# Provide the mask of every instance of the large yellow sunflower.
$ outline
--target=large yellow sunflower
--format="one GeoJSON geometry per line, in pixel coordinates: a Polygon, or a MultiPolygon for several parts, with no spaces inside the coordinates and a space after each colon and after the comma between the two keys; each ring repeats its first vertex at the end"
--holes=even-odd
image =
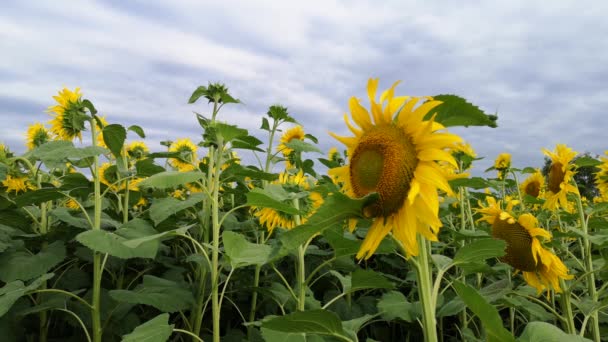
{"type": "Polygon", "coordinates": [[[546,198],[544,207],[550,210],[554,210],[560,207],[564,208],[568,208],[567,193],[578,193],[578,188],[571,184],[575,173],[575,165],[571,163],[577,153],[563,144],[558,144],[553,152],[543,148],[543,153],[551,158],[551,164],[548,176],[546,198]]]}
{"type": "Polygon", "coordinates": [[[598,167],[599,169],[595,176],[595,182],[600,194],[599,198],[608,200],[608,149],[605,153],[606,157],[602,157],[600,158],[602,162],[598,167]]]}
{"type": "Polygon", "coordinates": [[[526,282],[537,290],[539,294],[544,291],[552,289],[557,292],[561,292],[558,279],[573,279],[567,268],[559,258],[552,252],[544,248],[539,240],[539,236],[549,241],[552,237],[551,233],[539,227],[537,218],[527,213],[520,215],[517,219],[509,212],[511,208],[507,207],[507,211],[500,210],[500,202],[491,197],[487,197],[488,206],[477,210],[483,216],[478,220],[487,222],[492,225],[492,237],[506,241],[506,254],[500,260],[521,271],[526,282]]]}
{"type": "Polygon", "coordinates": [[[179,139],[172,143],[169,149],[170,152],[177,152],[181,155],[176,158],[171,158],[170,161],[171,165],[180,171],[184,172],[188,171],[192,171],[196,169],[198,162],[197,154],[198,147],[188,138],[182,138],[184,139],[179,139]]]}
{"type": "MultiPolygon", "coordinates": [[[[255,212],[254,216],[259,217],[260,224],[266,227],[270,233],[277,227],[288,229],[293,229],[296,225],[294,216],[289,214],[284,213],[271,208],[261,208],[255,212]]],[[[294,192],[309,191],[311,186],[311,181],[301,170],[296,174],[291,174],[287,172],[281,173],[278,179],[272,182],[272,184],[279,184],[294,192]]],[[[323,197],[318,192],[310,191],[308,197],[300,199],[300,210],[305,214],[301,216],[301,223],[304,224],[310,216],[316,212],[323,202],[323,197]]]]}
{"type": "Polygon", "coordinates": [[[51,134],[42,123],[36,123],[30,126],[29,125],[26,135],[26,145],[29,151],[51,140],[51,134]]]}
{"type": "Polygon", "coordinates": [[[536,198],[542,197],[542,193],[544,189],[545,179],[540,170],[537,169],[534,173],[521,183],[520,188],[522,194],[526,194],[536,198]]]}
{"type": "Polygon", "coordinates": [[[294,150],[286,146],[286,144],[294,140],[299,140],[303,141],[305,137],[305,132],[301,126],[295,126],[284,133],[281,138],[281,142],[277,149],[278,151],[282,153],[286,160],[286,165],[287,169],[293,168],[295,167],[294,162],[295,164],[294,156],[293,154],[294,150]]]}
{"type": "Polygon", "coordinates": [[[378,87],[378,79],[370,79],[366,88],[371,106],[371,113],[360,104],[359,99],[353,97],[348,101],[352,118],[358,127],[353,126],[345,113],[344,120],[354,137],[343,137],[330,133],[347,147],[348,165],[332,169],[328,172],[343,184],[344,191],[350,196],[359,198],[373,192],[379,193],[379,201],[364,208],[364,216],[374,219],[356,257],[370,258],[384,237],[390,232],[405,248],[408,257],[418,254],[417,233],[421,234],[429,240],[436,241],[438,231],[442,224],[438,217],[438,189],[452,193],[443,170],[436,161],[443,161],[457,167],[455,160],[446,149],[462,139],[458,136],[445,132],[439,132],[445,128],[432,120],[425,120],[425,115],[442,102],[429,99],[416,108],[420,98],[413,98],[406,96],[394,96],[394,90],[399,82],[396,82],[380,96],[380,102],[376,102],[376,91],[378,87]]]}
{"type": "Polygon", "coordinates": [[[51,125],[50,131],[60,139],[70,141],[77,137],[80,139],[82,138],[81,131],[84,130],[84,123],[88,117],[84,113],[84,107],[81,100],[82,95],[79,88],[76,88],[73,92],[65,87],[58,95],[52,97],[57,101],[57,105],[49,107],[47,112],[55,113],[53,119],[49,122],[51,125]]]}

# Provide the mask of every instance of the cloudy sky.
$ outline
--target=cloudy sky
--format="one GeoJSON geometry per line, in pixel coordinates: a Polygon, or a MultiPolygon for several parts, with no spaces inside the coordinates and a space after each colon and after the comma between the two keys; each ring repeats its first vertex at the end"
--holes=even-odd
{"type": "Polygon", "coordinates": [[[271,104],[282,103],[310,134],[316,135],[323,150],[339,145],[326,132],[348,133],[342,121],[350,95],[366,99],[365,85],[369,77],[380,77],[382,89],[398,79],[403,80],[396,93],[412,95],[460,94],[487,112],[499,114],[498,128],[476,127],[456,130],[486,159],[478,162],[477,171],[489,167],[498,152],[511,152],[515,167],[542,165],[541,147],[553,148],[556,143],[566,143],[579,152],[603,153],[607,148],[608,60],[608,2],[460,1],[456,2],[424,1],[306,1],[299,4],[289,1],[127,1],[3,1],[0,17],[0,139],[14,150],[24,152],[24,134],[29,124],[50,119],[44,110],[53,103],[52,96],[63,87],[78,87],[112,123],[142,125],[153,150],[163,149],[157,142],[186,136],[197,140],[200,134],[193,111],[209,113],[205,103],[187,105],[187,100],[196,87],[216,80],[228,85],[231,93],[246,104],[226,108],[220,119],[242,126],[261,139],[263,132],[259,130],[261,116],[271,104]]]}

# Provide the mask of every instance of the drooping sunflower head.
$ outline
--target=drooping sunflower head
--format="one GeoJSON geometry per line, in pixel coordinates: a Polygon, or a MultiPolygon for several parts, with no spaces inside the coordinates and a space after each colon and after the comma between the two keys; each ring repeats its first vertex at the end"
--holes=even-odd
{"type": "Polygon", "coordinates": [[[379,200],[364,208],[364,216],[375,219],[358,253],[357,258],[371,257],[383,238],[390,232],[402,243],[408,256],[418,255],[417,234],[419,233],[431,240],[435,240],[441,223],[438,217],[438,189],[451,193],[445,174],[438,162],[447,162],[457,168],[455,160],[447,149],[457,142],[461,141],[460,137],[443,131],[445,127],[428,117],[432,109],[442,103],[429,98],[417,107],[422,98],[393,95],[398,82],[381,94],[379,102],[376,102],[378,79],[370,79],[367,87],[370,104],[370,112],[361,105],[359,99],[352,97],[349,103],[352,118],[357,127],[352,124],[346,113],[343,119],[354,136],[344,137],[329,133],[346,146],[348,154],[348,165],[331,169],[329,174],[343,184],[343,189],[348,195],[359,198],[374,192],[379,194],[379,200]]]}
{"type": "Polygon", "coordinates": [[[6,188],[6,192],[9,193],[13,192],[17,194],[21,192],[25,192],[28,190],[35,189],[35,187],[30,181],[28,176],[24,174],[16,173],[10,173],[6,175],[6,178],[0,183],[6,188]]]}
{"type": "Polygon", "coordinates": [[[492,225],[492,237],[506,241],[506,254],[500,260],[521,271],[527,283],[537,289],[538,293],[552,289],[560,293],[559,279],[572,279],[572,275],[568,275],[568,269],[556,255],[543,247],[539,238],[550,240],[551,234],[538,226],[538,220],[532,215],[527,213],[521,215],[517,220],[503,219],[499,217],[492,225]]]}
{"type": "Polygon", "coordinates": [[[42,123],[36,123],[30,126],[29,125],[26,135],[26,145],[29,151],[47,142],[52,140],[51,134],[42,123]]]}
{"type": "Polygon", "coordinates": [[[179,153],[179,157],[171,158],[170,161],[171,165],[180,171],[184,172],[188,171],[192,171],[197,168],[198,160],[197,154],[198,147],[188,138],[182,138],[184,139],[179,139],[172,143],[169,149],[169,152],[175,152],[179,153]]]}
{"type": "Polygon", "coordinates": [[[599,198],[608,200],[608,149],[605,153],[606,157],[602,157],[599,159],[603,162],[598,166],[599,170],[595,176],[595,183],[600,193],[599,198]]]}
{"type": "Polygon", "coordinates": [[[305,137],[305,132],[302,126],[295,126],[284,133],[281,137],[281,142],[277,148],[277,150],[281,152],[285,158],[288,169],[295,167],[295,159],[294,153],[293,155],[294,150],[288,147],[286,144],[292,141],[297,140],[303,141],[305,137]]]}
{"type": "Polygon", "coordinates": [[[468,169],[472,166],[472,162],[474,161],[477,156],[473,148],[469,143],[461,142],[454,145],[451,150],[453,154],[459,165],[460,172],[468,169]]]}
{"type": "Polygon", "coordinates": [[[560,207],[565,208],[568,206],[567,193],[578,193],[578,189],[572,182],[575,172],[575,166],[572,162],[577,153],[570,148],[563,144],[558,144],[553,152],[543,148],[544,154],[551,158],[551,163],[546,186],[547,190],[546,199],[544,207],[550,210],[554,210],[560,207]]]}
{"type": "MultiPolygon", "coordinates": [[[[324,200],[320,193],[310,190],[314,183],[312,179],[307,176],[301,170],[297,173],[293,174],[286,171],[280,174],[279,178],[271,183],[271,185],[279,185],[289,192],[293,192],[297,193],[309,190],[308,196],[299,199],[299,210],[304,213],[300,218],[302,224],[306,223],[309,217],[320,207],[324,200]]],[[[276,228],[291,229],[296,226],[296,221],[294,216],[271,208],[260,208],[252,207],[256,210],[254,215],[259,218],[260,224],[266,227],[270,233],[276,228]]],[[[292,199],[285,202],[291,204],[292,199]]]]}
{"type": "Polygon", "coordinates": [[[146,144],[142,141],[135,141],[130,143],[127,147],[127,154],[132,158],[136,160],[140,160],[144,158],[148,153],[149,155],[149,149],[146,144]]]}
{"type": "Polygon", "coordinates": [[[118,190],[118,184],[117,167],[108,162],[100,164],[99,171],[99,178],[101,183],[104,184],[114,190],[118,190]]]}
{"type": "Polygon", "coordinates": [[[526,194],[535,198],[539,198],[541,195],[544,188],[545,183],[545,179],[540,170],[537,169],[534,173],[525,180],[524,180],[520,186],[520,190],[522,194],[526,194]]]}
{"type": "Polygon", "coordinates": [[[50,129],[52,133],[60,139],[70,141],[77,137],[81,139],[81,133],[85,128],[85,123],[89,118],[85,113],[81,97],[80,89],[76,88],[73,92],[65,87],[58,95],[53,97],[56,101],[57,105],[49,107],[47,111],[51,113],[54,117],[50,121],[51,127],[50,129]]]}
{"type": "Polygon", "coordinates": [[[494,167],[498,170],[503,170],[509,168],[511,164],[511,155],[508,153],[502,153],[498,155],[496,159],[495,158],[494,167]]]}

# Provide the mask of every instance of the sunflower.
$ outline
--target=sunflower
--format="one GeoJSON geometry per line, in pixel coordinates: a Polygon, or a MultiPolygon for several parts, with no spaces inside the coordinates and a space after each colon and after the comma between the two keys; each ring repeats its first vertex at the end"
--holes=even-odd
{"type": "Polygon", "coordinates": [[[26,145],[29,151],[31,150],[51,140],[52,140],[50,132],[46,128],[42,123],[36,123],[30,126],[29,125],[26,135],[26,145]]]}
{"type": "Polygon", "coordinates": [[[128,155],[136,160],[140,160],[144,158],[149,152],[149,149],[146,144],[142,141],[134,141],[128,145],[126,150],[128,155]]]}
{"type": "Polygon", "coordinates": [[[552,252],[542,247],[539,237],[549,241],[552,237],[551,233],[539,227],[537,218],[527,213],[521,215],[517,218],[510,212],[511,208],[507,207],[507,211],[500,210],[500,202],[490,197],[486,197],[488,206],[476,210],[483,215],[478,221],[485,221],[492,225],[492,237],[506,241],[506,254],[500,260],[521,271],[526,282],[540,293],[546,290],[553,290],[559,293],[561,289],[559,285],[559,279],[573,279],[567,268],[559,258],[552,252]]]}
{"type": "Polygon", "coordinates": [[[35,187],[30,183],[29,178],[25,175],[16,176],[9,174],[7,174],[5,179],[2,181],[2,185],[6,188],[6,193],[15,192],[16,195],[20,192],[25,192],[31,189],[35,189],[35,187]]]}
{"type": "Polygon", "coordinates": [[[578,194],[578,188],[571,183],[575,173],[575,165],[571,163],[577,153],[563,144],[557,144],[554,153],[544,148],[543,153],[551,158],[551,165],[549,171],[547,185],[546,201],[543,207],[553,211],[559,207],[566,208],[568,207],[567,193],[573,193],[578,194]]]}
{"type": "Polygon", "coordinates": [[[494,164],[494,168],[499,171],[498,172],[498,177],[499,179],[503,179],[506,175],[506,170],[510,169],[511,163],[511,155],[508,153],[500,153],[495,160],[494,164]]]}
{"type": "Polygon", "coordinates": [[[113,190],[117,189],[116,183],[118,179],[116,172],[116,168],[110,163],[106,162],[101,164],[99,168],[99,178],[101,183],[104,184],[113,190]]]}
{"type": "Polygon", "coordinates": [[[50,131],[60,139],[70,141],[77,137],[82,140],[81,131],[85,129],[84,123],[88,118],[84,111],[84,106],[81,99],[82,95],[79,88],[76,88],[73,92],[65,87],[58,95],[53,97],[57,102],[57,105],[49,107],[47,112],[54,113],[53,119],[49,122],[51,125],[50,131]]]}
{"type": "Polygon", "coordinates": [[[452,154],[458,162],[460,171],[464,171],[468,169],[472,166],[472,162],[474,161],[477,156],[475,151],[469,143],[462,142],[455,144],[451,150],[452,154]]]}
{"type": "Polygon", "coordinates": [[[305,137],[305,133],[302,126],[295,126],[284,133],[281,138],[281,144],[277,147],[278,151],[282,153],[286,160],[287,169],[294,168],[295,158],[293,154],[294,150],[286,146],[286,144],[294,140],[298,140],[303,141],[305,137]]]}
{"type": "Polygon", "coordinates": [[[170,161],[171,165],[180,171],[184,172],[191,171],[195,170],[197,168],[198,160],[196,155],[198,147],[188,138],[182,138],[184,139],[179,139],[172,143],[169,149],[169,152],[175,152],[179,153],[179,156],[175,158],[171,158],[170,161]]]}
{"type": "Polygon", "coordinates": [[[525,180],[524,180],[520,186],[521,193],[537,198],[541,197],[544,188],[545,182],[544,176],[542,175],[541,171],[537,169],[534,173],[525,180]]]}
{"type": "Polygon", "coordinates": [[[600,194],[599,198],[608,200],[608,149],[605,153],[606,157],[599,157],[602,162],[598,167],[599,169],[595,176],[595,181],[598,191],[599,189],[600,194]]]}
{"type": "Polygon", "coordinates": [[[447,193],[452,193],[443,170],[437,161],[444,161],[457,167],[454,157],[445,150],[461,140],[459,136],[439,131],[445,128],[433,119],[424,120],[428,113],[442,102],[429,99],[414,109],[420,99],[404,96],[394,97],[394,89],[399,82],[395,82],[390,89],[383,92],[378,103],[375,98],[379,79],[369,79],[367,87],[368,96],[371,104],[371,114],[359,102],[358,98],[352,97],[349,103],[352,118],[359,128],[352,125],[347,115],[344,116],[345,124],[355,136],[343,137],[330,133],[334,137],[347,146],[348,165],[331,169],[328,174],[337,178],[343,185],[343,189],[349,196],[359,198],[374,192],[378,193],[379,200],[364,208],[363,212],[366,217],[374,219],[357,255],[357,259],[371,257],[383,238],[391,231],[394,237],[404,245],[408,257],[418,254],[417,232],[432,241],[436,241],[438,231],[442,224],[438,217],[439,200],[437,190],[441,189],[447,193]]]}
{"type": "MultiPolygon", "coordinates": [[[[277,227],[288,229],[293,229],[296,225],[294,216],[276,210],[272,208],[261,208],[255,212],[254,216],[259,217],[260,223],[266,227],[270,233],[277,227]]],[[[311,180],[301,170],[296,174],[292,174],[285,172],[280,174],[278,179],[272,182],[271,184],[281,185],[289,191],[300,192],[305,191],[309,191],[311,186],[311,180]]],[[[304,213],[301,217],[301,224],[306,223],[309,217],[316,212],[323,202],[323,197],[318,192],[310,191],[308,197],[300,198],[300,210],[304,213]]]]}

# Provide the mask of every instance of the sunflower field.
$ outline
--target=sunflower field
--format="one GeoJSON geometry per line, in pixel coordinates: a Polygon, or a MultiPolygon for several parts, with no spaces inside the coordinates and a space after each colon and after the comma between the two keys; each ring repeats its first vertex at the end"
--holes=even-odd
{"type": "Polygon", "coordinates": [[[311,136],[285,106],[273,105],[260,118],[261,136],[226,121],[232,108],[242,103],[221,83],[197,87],[189,99],[201,128],[198,142],[178,136],[157,146],[146,145],[145,126],[124,126],[101,114],[79,89],[62,89],[38,123],[32,123],[26,134],[27,151],[20,155],[0,144],[0,333],[2,341],[229,341],[310,342],[333,341],[608,341],[608,164],[608,150],[605,157],[580,154],[564,144],[542,150],[548,163],[519,169],[511,167],[511,156],[503,152],[481,178],[470,174],[479,157],[465,140],[448,130],[455,126],[497,126],[497,119],[456,95],[413,97],[395,93],[398,82],[379,92],[379,79],[369,79],[366,99],[351,98],[344,106],[348,135],[311,136]],[[318,142],[332,140],[337,147],[322,151],[318,142]]]}

